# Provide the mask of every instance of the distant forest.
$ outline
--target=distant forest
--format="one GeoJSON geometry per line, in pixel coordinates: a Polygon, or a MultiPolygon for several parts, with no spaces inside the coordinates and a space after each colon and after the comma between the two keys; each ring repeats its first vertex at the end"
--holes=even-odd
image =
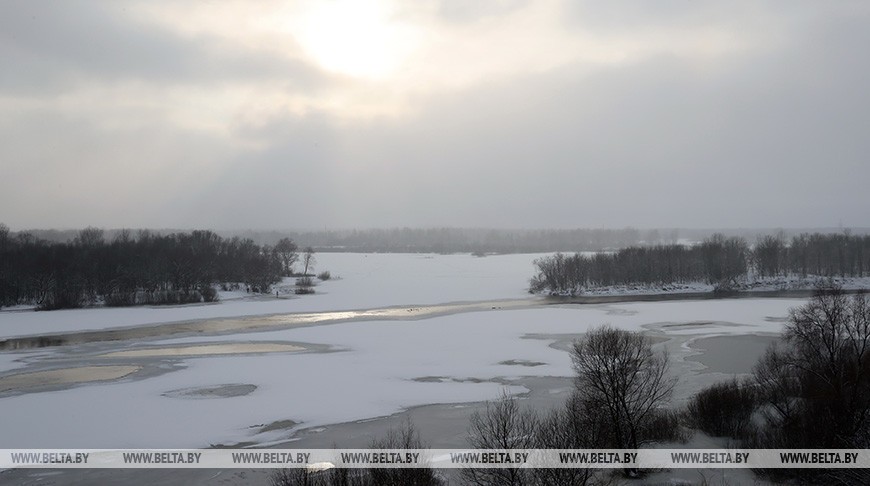
{"type": "Polygon", "coordinates": [[[91,228],[79,231],[70,242],[50,242],[26,233],[12,234],[0,223],[0,307],[21,304],[35,304],[40,309],[76,308],[102,301],[107,306],[122,306],[148,304],[173,304],[216,301],[215,284],[227,282],[244,285],[251,292],[266,292],[285,275],[290,275],[298,255],[296,245],[286,237],[272,246],[259,246],[251,240],[236,237],[225,239],[210,231],[197,231],[159,235],[148,231],[130,232],[116,232],[111,239],[106,239],[102,230],[91,228]]]}
{"type": "MultiPolygon", "coordinates": [[[[629,227],[620,229],[498,229],[476,228],[409,228],[302,231],[215,231],[220,237],[249,239],[259,245],[273,246],[287,237],[302,247],[310,246],[319,252],[468,253],[531,253],[615,250],[632,246],[670,245],[680,243],[696,243],[717,233],[730,237],[738,237],[754,242],[758,237],[775,233],[785,240],[806,233],[824,233],[843,232],[839,229],[814,228],[782,230],[774,229],[696,229],[674,228],[638,229],[629,227]]],[[[78,230],[29,230],[24,232],[36,238],[52,242],[72,242],[78,235],[78,230]]],[[[148,230],[153,236],[186,232],[177,230],[148,230]]],[[[106,229],[105,238],[111,240],[120,232],[131,231],[106,229]]],[[[855,235],[870,234],[870,227],[850,230],[855,235]]]]}
{"type": "Polygon", "coordinates": [[[572,255],[558,254],[534,261],[539,273],[531,279],[530,291],[577,294],[588,288],[622,285],[661,285],[683,283],[704,282],[715,285],[717,290],[731,290],[752,277],[862,277],[870,275],[870,236],[844,232],[831,234],[814,233],[797,235],[788,240],[781,235],[760,236],[751,248],[744,238],[716,234],[695,245],[688,246],[676,244],[627,247],[614,252],[603,252],[592,255],[576,254],[572,255]]]}
{"type": "Polygon", "coordinates": [[[758,236],[751,247],[743,236],[712,235],[699,242],[685,237],[704,230],[571,229],[567,230],[402,229],[331,231],[305,233],[249,232],[223,235],[210,231],[173,232],[87,229],[78,231],[33,231],[13,232],[0,223],[0,307],[21,304],[35,305],[41,309],[75,308],[98,303],[113,306],[207,302],[217,299],[216,285],[240,285],[252,292],[270,292],[270,286],[291,275],[298,256],[297,240],[319,251],[485,253],[580,251],[599,251],[593,255],[579,253],[569,256],[561,253],[535,261],[538,271],[531,281],[532,292],[575,293],[590,287],[681,283],[706,281],[725,291],[750,276],[835,276],[864,277],[870,270],[870,235],[850,232],[797,234],[788,239],[786,233],[758,236]]]}

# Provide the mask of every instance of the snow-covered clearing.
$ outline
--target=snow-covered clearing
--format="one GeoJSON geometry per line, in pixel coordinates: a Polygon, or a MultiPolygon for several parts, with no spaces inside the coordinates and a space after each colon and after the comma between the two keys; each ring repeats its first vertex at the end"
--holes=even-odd
{"type": "MultiPolygon", "coordinates": [[[[264,426],[288,419],[307,427],[378,417],[422,404],[478,401],[496,398],[504,386],[498,381],[521,376],[572,376],[569,354],[550,346],[559,336],[574,335],[605,322],[622,329],[652,328],[668,334],[712,335],[778,332],[789,308],[803,303],[798,299],[738,299],[710,301],[680,301],[475,312],[408,321],[363,321],[266,332],[218,336],[177,338],[148,342],[148,346],[232,341],[245,342],[261,341],[330,344],[340,351],[328,353],[283,353],[185,358],[128,358],[124,361],[110,360],[106,364],[131,363],[177,370],[139,380],[134,376],[116,382],[79,386],[65,390],[23,394],[0,399],[0,414],[5,418],[0,447],[12,448],[67,447],[197,447],[245,442],[265,443],[289,437],[292,429],[259,433],[264,426]],[[256,385],[256,389],[240,396],[182,399],[176,391],[222,385],[256,385]]],[[[64,359],[92,365],[99,362],[91,349],[79,358],[67,351],[50,352],[64,359]]]]}
{"type": "MultiPolygon", "coordinates": [[[[544,254],[520,254],[479,257],[469,255],[321,253],[317,255],[316,272],[328,270],[334,279],[318,283],[315,294],[300,296],[283,294],[277,299],[274,294],[253,298],[242,292],[223,293],[226,300],[214,304],[158,307],[100,308],[40,312],[17,310],[0,310],[0,338],[18,336],[113,328],[169,322],[289,313],[365,309],[405,305],[422,305],[452,302],[520,298],[527,296],[528,280],[534,272],[533,261],[544,254]]],[[[291,284],[296,279],[286,279],[291,284]]]]}

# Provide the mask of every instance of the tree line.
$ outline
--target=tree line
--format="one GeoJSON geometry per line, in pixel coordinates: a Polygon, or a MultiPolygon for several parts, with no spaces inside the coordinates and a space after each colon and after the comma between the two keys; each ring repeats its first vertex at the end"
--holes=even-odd
{"type": "MultiPolygon", "coordinates": [[[[641,229],[629,227],[621,228],[526,229],[446,228],[388,228],[306,231],[250,231],[221,235],[248,237],[262,244],[274,244],[279,238],[288,237],[324,252],[332,251],[347,252],[468,253],[543,253],[547,252],[610,251],[631,246],[670,245],[688,241],[700,241],[718,233],[751,241],[768,234],[777,234],[780,239],[788,240],[801,234],[831,233],[837,230],[827,229],[778,230],[774,229],[725,229],[721,230],[677,228],[659,228],[641,229]]],[[[854,228],[853,234],[870,234],[870,228],[854,228]]]]}
{"type": "MultiPolygon", "coordinates": [[[[419,253],[510,253],[597,250],[613,249],[634,245],[674,242],[680,237],[681,229],[639,230],[634,228],[606,229],[525,229],[512,230],[475,228],[406,228],[385,228],[306,231],[216,231],[221,237],[250,239],[258,244],[274,246],[282,239],[289,238],[303,246],[311,246],[322,252],[364,252],[419,253]]],[[[78,235],[76,230],[30,230],[31,234],[48,241],[61,242],[71,241],[78,235]]],[[[110,239],[122,230],[106,229],[106,236],[110,239]]],[[[180,230],[150,230],[156,234],[176,233],[180,230]]]]}
{"type": "Polygon", "coordinates": [[[270,292],[270,286],[291,273],[298,256],[298,248],[291,239],[283,239],[273,246],[259,246],[249,239],[234,238],[225,239],[210,231],[197,231],[159,235],[143,230],[134,235],[127,231],[117,232],[110,242],[106,240],[102,230],[95,228],[82,229],[73,240],[68,242],[47,242],[28,233],[12,235],[4,225],[0,225],[0,306],[35,304],[40,309],[74,308],[102,302],[110,306],[189,303],[217,300],[216,284],[242,285],[251,292],[270,292]]]}
{"type": "Polygon", "coordinates": [[[704,282],[715,285],[717,289],[726,290],[757,277],[761,278],[795,276],[802,277],[863,277],[870,273],[870,235],[853,235],[845,232],[836,234],[799,234],[787,241],[782,235],[761,235],[752,247],[741,237],[727,237],[721,234],[715,234],[694,246],[674,244],[646,246],[633,246],[612,252],[566,255],[560,253],[534,261],[538,272],[530,281],[530,292],[577,293],[589,288],[622,285],[660,285],[704,282]]]}

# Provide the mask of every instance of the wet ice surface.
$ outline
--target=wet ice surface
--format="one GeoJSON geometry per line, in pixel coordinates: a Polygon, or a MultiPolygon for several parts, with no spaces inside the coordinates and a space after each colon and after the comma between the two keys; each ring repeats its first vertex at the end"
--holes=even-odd
{"type": "Polygon", "coordinates": [[[715,336],[694,340],[689,343],[690,347],[699,351],[699,354],[686,357],[687,360],[699,362],[708,368],[704,371],[731,374],[746,374],[751,373],[754,365],[764,354],[770,344],[781,342],[778,336],[751,335],[735,335],[733,336],[715,336]]]}
{"type": "Polygon", "coordinates": [[[110,352],[97,356],[105,358],[167,357],[184,357],[207,356],[282,352],[293,352],[305,350],[304,346],[282,343],[222,343],[212,344],[204,343],[199,345],[182,346],[144,347],[110,352]]]}
{"type": "Polygon", "coordinates": [[[200,398],[205,399],[244,396],[254,392],[258,387],[250,384],[222,384],[203,387],[194,387],[168,391],[163,396],[174,398],[200,398]]]}

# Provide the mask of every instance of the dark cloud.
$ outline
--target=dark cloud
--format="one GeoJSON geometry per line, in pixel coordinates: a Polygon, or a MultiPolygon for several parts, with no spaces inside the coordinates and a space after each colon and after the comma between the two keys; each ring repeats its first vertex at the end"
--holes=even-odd
{"type": "Polygon", "coordinates": [[[207,36],[188,38],[135,17],[125,6],[128,2],[122,1],[105,3],[76,0],[57,2],[11,0],[0,3],[0,62],[15,69],[0,69],[0,92],[23,94],[66,90],[81,82],[97,79],[104,82],[122,79],[170,84],[195,83],[199,84],[224,83],[243,80],[277,79],[296,89],[317,90],[330,83],[330,76],[300,59],[277,57],[273,54],[244,48],[207,36]]]}

